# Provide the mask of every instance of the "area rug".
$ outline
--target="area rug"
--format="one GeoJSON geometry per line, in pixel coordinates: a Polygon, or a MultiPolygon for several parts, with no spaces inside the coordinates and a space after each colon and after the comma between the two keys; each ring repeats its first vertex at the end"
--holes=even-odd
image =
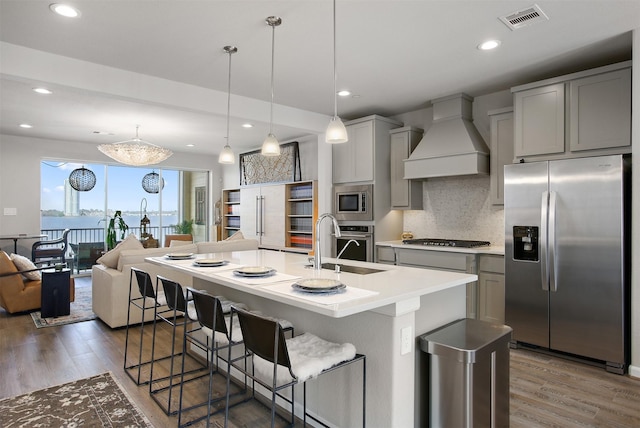
{"type": "Polygon", "coordinates": [[[87,285],[77,286],[75,290],[75,299],[70,305],[70,315],[66,316],[42,318],[40,311],[31,312],[31,316],[37,328],[56,326],[91,320],[95,319],[96,317],[92,310],[92,291],[90,283],[87,285]]]}
{"type": "Polygon", "coordinates": [[[20,427],[152,427],[150,422],[133,403],[130,398],[110,372],[10,398],[0,400],[0,426],[4,428],[20,427]]]}

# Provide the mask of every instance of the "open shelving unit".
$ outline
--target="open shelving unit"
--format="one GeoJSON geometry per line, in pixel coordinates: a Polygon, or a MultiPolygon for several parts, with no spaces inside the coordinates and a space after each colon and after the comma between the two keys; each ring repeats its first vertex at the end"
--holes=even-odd
{"type": "Polygon", "coordinates": [[[305,181],[286,184],[286,191],[285,228],[286,234],[285,245],[292,249],[298,249],[302,251],[309,251],[313,249],[314,241],[314,225],[317,218],[317,187],[315,181],[305,181]]]}
{"type": "Polygon", "coordinates": [[[223,234],[222,239],[226,239],[240,229],[241,226],[240,221],[240,189],[228,189],[223,191],[223,210],[222,214],[223,222],[223,234]]]}

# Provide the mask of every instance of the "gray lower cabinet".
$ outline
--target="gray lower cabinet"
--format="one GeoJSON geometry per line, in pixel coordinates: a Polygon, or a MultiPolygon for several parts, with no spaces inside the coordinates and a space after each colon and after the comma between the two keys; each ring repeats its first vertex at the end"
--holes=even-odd
{"type": "MultiPolygon", "coordinates": [[[[474,254],[469,254],[456,252],[436,251],[418,249],[400,248],[395,247],[395,255],[396,265],[441,270],[453,271],[473,274],[477,274],[477,256],[474,254]]],[[[477,300],[478,302],[477,284],[474,282],[467,284],[467,317],[472,318],[477,318],[477,300]]]]}
{"type": "Polygon", "coordinates": [[[478,319],[485,321],[501,324],[504,324],[505,308],[505,292],[504,269],[504,257],[497,255],[479,255],[478,307],[478,319]]]}
{"type": "Polygon", "coordinates": [[[395,251],[394,247],[386,246],[376,246],[376,262],[384,264],[388,264],[395,265],[396,263],[395,255],[395,251]]]}

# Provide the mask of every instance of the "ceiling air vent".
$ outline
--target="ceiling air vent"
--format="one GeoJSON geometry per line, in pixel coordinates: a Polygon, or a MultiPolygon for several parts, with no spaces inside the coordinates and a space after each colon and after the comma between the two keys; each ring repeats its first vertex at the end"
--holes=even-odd
{"type": "Polygon", "coordinates": [[[513,31],[514,30],[540,22],[549,20],[545,13],[541,10],[539,6],[534,4],[534,5],[528,8],[517,11],[506,16],[498,18],[513,31]]]}

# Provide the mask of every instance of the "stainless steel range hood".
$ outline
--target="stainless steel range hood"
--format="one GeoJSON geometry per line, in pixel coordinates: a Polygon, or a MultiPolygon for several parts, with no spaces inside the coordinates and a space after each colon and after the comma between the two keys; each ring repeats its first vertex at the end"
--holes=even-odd
{"type": "Polygon", "coordinates": [[[472,123],[472,98],[464,93],[451,96],[440,98],[432,101],[433,107],[433,122],[418,145],[411,154],[408,159],[404,160],[404,179],[420,179],[440,177],[466,175],[489,174],[489,150],[482,137],[472,123]]]}

